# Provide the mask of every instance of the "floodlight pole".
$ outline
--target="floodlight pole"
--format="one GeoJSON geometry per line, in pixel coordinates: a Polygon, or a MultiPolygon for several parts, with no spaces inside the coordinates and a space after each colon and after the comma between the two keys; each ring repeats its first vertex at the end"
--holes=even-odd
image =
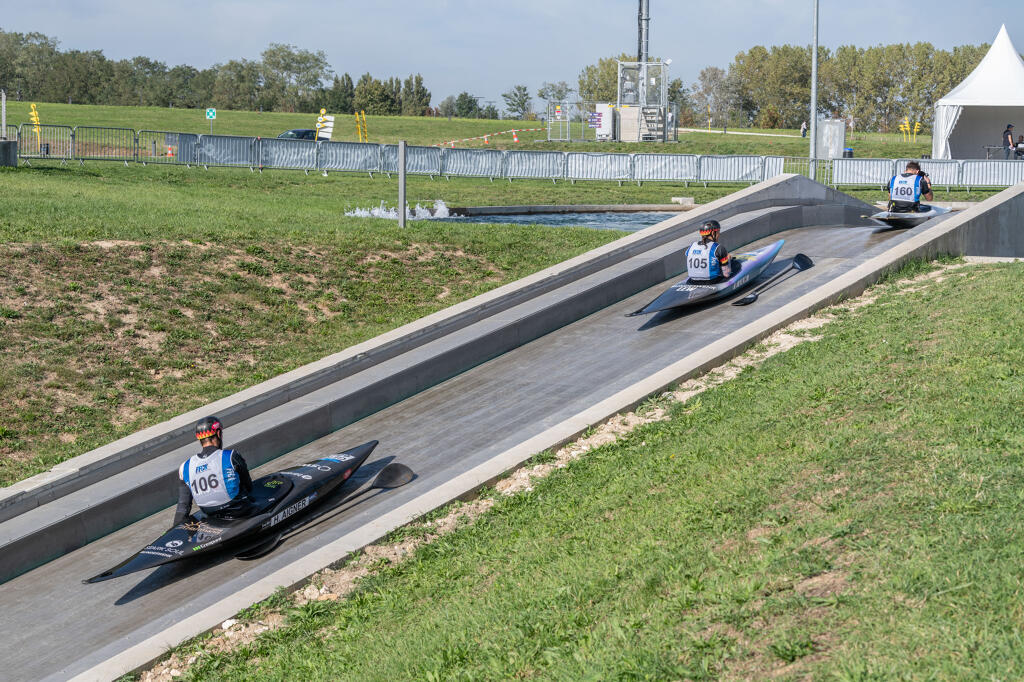
{"type": "Polygon", "coordinates": [[[0,140],[6,140],[7,129],[6,122],[6,91],[0,88],[0,140]]]}
{"type": "Polygon", "coordinates": [[[818,41],[818,29],[819,23],[818,16],[819,0],[814,0],[813,21],[813,38],[811,59],[812,65],[811,83],[810,126],[810,177],[813,181],[816,177],[816,157],[817,151],[816,147],[817,93],[818,41]]]}

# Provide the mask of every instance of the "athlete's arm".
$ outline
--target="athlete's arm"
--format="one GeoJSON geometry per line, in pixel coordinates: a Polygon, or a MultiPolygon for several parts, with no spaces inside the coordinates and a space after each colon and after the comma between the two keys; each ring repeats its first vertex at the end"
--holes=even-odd
{"type": "Polygon", "coordinates": [[[921,182],[921,191],[923,198],[929,201],[933,201],[933,195],[932,188],[928,179],[922,175],[921,182]]]}
{"type": "Polygon", "coordinates": [[[179,488],[178,501],[174,519],[172,526],[176,526],[183,522],[190,514],[192,505],[192,495],[188,486],[183,482],[179,481],[179,488]]]}
{"type": "Polygon", "coordinates": [[[248,469],[247,464],[243,457],[233,450],[232,455],[232,464],[236,471],[239,477],[240,489],[243,493],[247,493],[251,492],[253,487],[250,473],[248,469]]]}

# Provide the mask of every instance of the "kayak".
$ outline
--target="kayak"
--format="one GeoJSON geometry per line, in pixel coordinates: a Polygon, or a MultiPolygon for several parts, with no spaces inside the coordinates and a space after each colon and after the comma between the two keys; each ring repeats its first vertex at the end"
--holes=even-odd
{"type": "MultiPolygon", "coordinates": [[[[307,515],[310,508],[347,481],[366,460],[379,442],[371,441],[344,452],[286,469],[254,480],[249,505],[233,517],[208,517],[200,510],[191,518],[169,530],[123,562],[83,582],[96,583],[139,571],[225,549],[232,549],[237,558],[256,558],[277,546],[285,530],[292,528],[299,515],[307,515]]],[[[378,477],[394,466],[407,470],[404,465],[390,464],[378,477]]]]}
{"type": "Polygon", "coordinates": [[[753,282],[772,262],[786,240],[781,239],[753,252],[735,254],[732,258],[733,272],[729,278],[713,283],[691,281],[687,279],[675,284],[643,308],[627,315],[634,316],[645,314],[707,302],[727,297],[753,282]]]}
{"type": "Polygon", "coordinates": [[[884,223],[889,227],[902,229],[914,227],[933,218],[949,213],[951,209],[935,206],[921,204],[918,211],[906,212],[883,211],[867,217],[884,223]]]}

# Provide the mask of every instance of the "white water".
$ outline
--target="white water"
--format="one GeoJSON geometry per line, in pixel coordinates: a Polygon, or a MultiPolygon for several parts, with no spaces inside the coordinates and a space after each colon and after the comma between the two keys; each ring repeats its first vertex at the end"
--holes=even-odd
{"type": "MultiPolygon", "coordinates": [[[[406,206],[406,219],[411,220],[420,220],[436,218],[449,218],[449,209],[443,201],[439,199],[434,201],[432,208],[424,207],[417,203],[414,207],[406,206]]],[[[345,211],[345,216],[356,217],[370,217],[397,220],[399,215],[397,207],[386,207],[383,200],[379,207],[367,209],[357,208],[345,211]]]]}

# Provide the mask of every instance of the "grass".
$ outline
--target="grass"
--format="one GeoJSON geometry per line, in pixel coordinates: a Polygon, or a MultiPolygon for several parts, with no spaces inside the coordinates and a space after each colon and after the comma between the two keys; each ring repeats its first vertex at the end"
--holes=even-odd
{"type": "MultiPolygon", "coordinates": [[[[99,445],[334,352],[619,237],[619,232],[581,229],[418,222],[401,231],[392,221],[344,217],[346,204],[373,205],[393,193],[394,183],[358,177],[307,178],[299,174],[250,175],[247,171],[214,172],[91,165],[84,168],[35,167],[0,173],[4,209],[0,220],[0,348],[6,360],[0,370],[0,401],[11,407],[0,416],[0,483],[9,484],[99,445]]],[[[466,198],[481,198],[490,183],[434,183],[466,198]]],[[[540,189],[516,184],[528,197],[540,189]]]]}
{"type": "MultiPolygon", "coordinates": [[[[460,147],[490,147],[500,149],[512,149],[638,153],[649,152],[699,154],[745,154],[807,157],[810,141],[804,138],[747,137],[714,133],[680,133],[678,143],[649,143],[547,142],[545,131],[521,133],[518,144],[508,135],[455,143],[460,147]]],[[[174,109],[154,107],[129,107],[40,103],[37,107],[42,123],[75,126],[125,127],[137,130],[157,130],[209,134],[210,128],[204,109],[174,109]]],[[[421,117],[367,116],[367,126],[371,142],[394,143],[401,139],[415,145],[432,145],[493,134],[512,129],[544,128],[546,123],[538,121],[456,119],[421,117]]],[[[313,128],[316,118],[315,114],[269,113],[219,110],[213,129],[216,134],[271,137],[291,128],[313,128]]],[[[917,157],[931,150],[930,137],[919,136],[916,143],[895,142],[892,134],[857,133],[849,142],[858,157],[896,158],[917,157]]],[[[337,116],[333,138],[337,141],[356,141],[358,137],[353,116],[337,116]]],[[[8,102],[9,123],[29,122],[29,102],[8,102]]],[[[752,128],[749,132],[795,134],[790,130],[767,130],[752,128]]]]}
{"type": "Polygon", "coordinates": [[[186,674],[196,680],[353,679],[764,679],[1001,679],[1018,676],[1024,662],[1020,638],[1020,594],[1024,425],[1017,409],[1024,396],[1022,322],[1012,315],[1024,277],[1021,264],[954,269],[930,284],[901,285],[895,277],[872,290],[876,304],[837,312],[818,341],[801,345],[672,410],[669,420],[645,426],[539,481],[530,492],[503,499],[476,522],[419,549],[409,561],[380,569],[348,599],[293,609],[286,626],[232,653],[203,655],[186,674]]]}

